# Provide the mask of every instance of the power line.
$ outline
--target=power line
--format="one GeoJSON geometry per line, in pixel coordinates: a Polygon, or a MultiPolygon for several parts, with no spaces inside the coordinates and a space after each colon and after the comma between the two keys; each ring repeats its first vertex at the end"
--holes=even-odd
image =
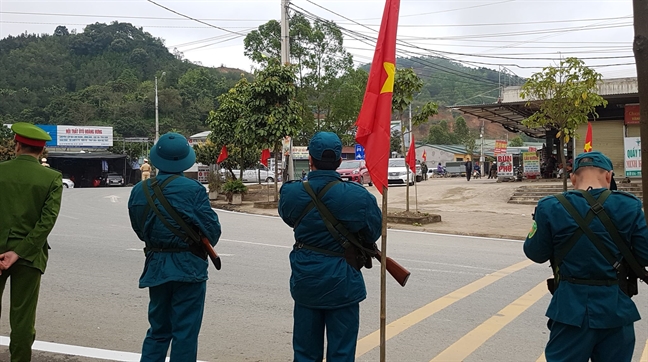
{"type": "MultiPolygon", "coordinates": [[[[19,21],[7,21],[3,20],[2,23],[15,24],[20,24],[43,25],[58,25],[81,26],[86,26],[93,24],[83,23],[53,22],[41,22],[19,21]]],[[[162,28],[185,29],[205,29],[207,26],[188,26],[150,25],[145,25],[137,24],[137,26],[147,28],[162,28]]],[[[249,27],[231,27],[236,28],[249,29],[249,27]]],[[[234,32],[230,31],[232,33],[239,34],[234,32]]]]}
{"type": "Polygon", "coordinates": [[[146,0],[149,2],[155,5],[175,14],[197,22],[223,31],[239,35],[244,36],[247,34],[238,33],[240,32],[233,31],[220,27],[211,24],[200,20],[181,13],[162,5],[157,3],[152,0],[146,0]]]}
{"type": "MultiPolygon", "coordinates": [[[[170,17],[133,16],[129,15],[110,15],[88,14],[51,13],[18,12],[8,11],[0,11],[0,14],[25,15],[36,16],[50,16],[73,17],[86,17],[109,18],[138,19],[156,20],[175,21],[188,21],[194,19],[182,19],[170,17]]],[[[217,18],[204,18],[197,20],[206,21],[221,21],[244,22],[249,22],[268,21],[268,19],[239,19],[217,18]]]]}
{"type": "MultiPolygon", "coordinates": [[[[521,22],[499,23],[489,23],[467,24],[399,24],[399,28],[403,27],[408,28],[408,27],[415,28],[423,27],[423,28],[446,27],[474,27],[497,26],[511,26],[540,24],[563,23],[582,22],[599,21],[622,20],[633,19],[632,15],[629,16],[617,17],[584,19],[564,20],[553,20],[539,21],[521,22]]],[[[367,26],[378,27],[381,25],[379,24],[366,24],[367,26]]],[[[351,22],[339,22],[339,24],[354,24],[351,22]]]]}

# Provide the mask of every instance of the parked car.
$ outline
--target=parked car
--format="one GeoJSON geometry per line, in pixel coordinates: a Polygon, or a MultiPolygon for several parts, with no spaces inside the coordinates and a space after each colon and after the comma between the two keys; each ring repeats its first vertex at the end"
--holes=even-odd
{"type": "Polygon", "coordinates": [[[341,163],[337,170],[343,180],[354,181],[362,185],[366,183],[372,185],[371,179],[367,168],[364,160],[346,160],[341,162],[341,163]]]}
{"type": "MultiPolygon", "coordinates": [[[[268,169],[265,165],[260,163],[254,168],[244,170],[242,176],[241,181],[246,182],[259,182],[259,175],[262,182],[274,182],[275,175],[273,170],[268,169]]],[[[229,170],[221,169],[221,174],[226,178],[229,174],[229,170]]],[[[240,175],[240,170],[232,170],[237,179],[240,175]]]]}
{"type": "Polygon", "coordinates": [[[63,187],[66,188],[74,188],[75,184],[70,178],[69,175],[64,175],[66,174],[62,175],[62,179],[63,187]]]}
{"type": "Polygon", "coordinates": [[[390,158],[388,162],[388,184],[407,184],[408,175],[409,173],[409,179],[410,185],[413,185],[415,181],[414,175],[407,165],[404,158],[390,158]]]}
{"type": "Polygon", "coordinates": [[[114,172],[111,172],[104,174],[101,179],[101,185],[104,186],[124,186],[125,182],[124,177],[120,174],[114,172]]]}

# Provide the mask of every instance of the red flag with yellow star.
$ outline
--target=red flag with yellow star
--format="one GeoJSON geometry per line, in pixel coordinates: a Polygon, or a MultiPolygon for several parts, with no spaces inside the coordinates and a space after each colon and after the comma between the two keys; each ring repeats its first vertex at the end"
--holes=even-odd
{"type": "Polygon", "coordinates": [[[592,151],[593,147],[592,146],[592,127],[590,122],[588,122],[588,127],[585,140],[584,148],[584,152],[588,152],[592,151]]]}
{"type": "Polygon", "coordinates": [[[386,0],[383,16],[363,102],[356,124],[357,128],[356,141],[365,148],[365,161],[373,183],[381,193],[388,185],[387,177],[388,161],[390,154],[390,146],[392,98],[395,72],[395,64],[396,38],[400,0],[386,0]]]}

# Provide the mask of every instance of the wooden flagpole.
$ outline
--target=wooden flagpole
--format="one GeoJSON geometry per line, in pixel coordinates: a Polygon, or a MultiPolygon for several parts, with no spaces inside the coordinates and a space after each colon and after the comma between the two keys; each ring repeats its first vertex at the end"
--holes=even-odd
{"type": "Polygon", "coordinates": [[[385,344],[386,340],[386,280],[387,248],[387,210],[388,190],[387,186],[383,186],[382,199],[382,229],[381,250],[380,289],[381,293],[380,306],[380,362],[386,362],[386,348],[385,344]]]}

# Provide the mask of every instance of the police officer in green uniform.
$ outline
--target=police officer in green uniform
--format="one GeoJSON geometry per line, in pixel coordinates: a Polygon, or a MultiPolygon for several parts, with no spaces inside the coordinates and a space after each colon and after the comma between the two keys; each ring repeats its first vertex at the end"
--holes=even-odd
{"type": "Polygon", "coordinates": [[[35,328],[36,312],[41,276],[45,271],[48,257],[48,247],[47,238],[54,226],[60,209],[62,192],[62,177],[59,172],[40,165],[39,159],[46,142],[52,138],[42,129],[27,123],[16,123],[11,127],[15,134],[15,159],[0,164],[0,297],[10,277],[10,325],[11,329],[9,350],[12,362],[27,362],[31,360],[31,349],[35,336],[35,328]]]}
{"type": "Polygon", "coordinates": [[[536,208],[534,224],[524,244],[524,253],[532,260],[538,263],[551,261],[555,276],[551,284],[554,289],[551,301],[546,313],[550,335],[545,354],[548,362],[565,361],[573,362],[600,361],[631,362],[635,341],[633,323],[641,318],[634,303],[624,291],[621,282],[626,278],[620,278],[617,274],[626,259],[617,244],[629,249],[640,266],[648,266],[648,232],[641,201],[629,193],[609,191],[612,174],[612,162],[600,152],[588,152],[576,157],[570,177],[575,190],[541,199],[536,208]]]}

